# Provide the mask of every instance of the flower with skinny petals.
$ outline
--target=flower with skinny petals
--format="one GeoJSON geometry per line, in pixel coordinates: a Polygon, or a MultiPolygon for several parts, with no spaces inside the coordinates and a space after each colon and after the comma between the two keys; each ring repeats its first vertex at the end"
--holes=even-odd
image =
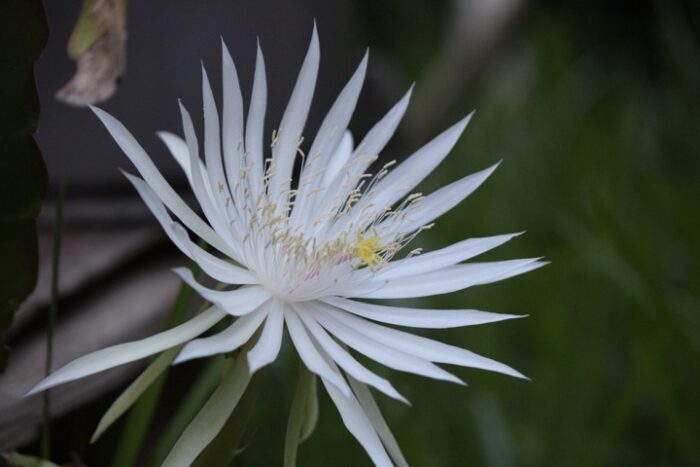
{"type": "Polygon", "coordinates": [[[212,305],[185,323],[149,338],[100,350],[72,362],[47,377],[32,390],[36,392],[181,345],[175,363],[242,349],[222,400],[219,412],[207,414],[210,433],[194,448],[174,448],[167,465],[188,465],[216,434],[230,414],[253,373],[277,359],[285,328],[304,366],[320,378],[345,423],[376,465],[407,464],[379,412],[368,386],[392,398],[407,402],[391,383],[356,360],[352,350],[393,369],[457,383],[461,380],[436,364],[458,365],[524,377],[512,368],[466,350],[390,327],[451,328],[494,322],[517,317],[468,309],[448,310],[406,308],[357,300],[414,298],[444,294],[522,274],[544,265],[538,258],[488,262],[463,262],[513,239],[514,234],[468,239],[425,254],[416,249],[395,258],[420,231],[473,192],[494,170],[495,166],[465,177],[426,196],[409,193],[448,155],[472,116],[463,118],[395,167],[387,163],[372,175],[367,173],[395,131],[408,105],[411,90],[355,146],[347,127],[355,107],[367,67],[367,54],[331,107],[305,155],[300,148],[319,67],[319,46],[316,29],[279,128],[272,133],[269,157],[265,153],[266,75],[262,52],[258,49],[252,94],[246,120],[236,67],[223,44],[223,113],[221,121],[207,76],[203,70],[204,140],[201,149],[189,114],[181,104],[184,139],[164,131],[158,134],[185,173],[205,218],[193,211],[171,187],[136,140],[119,121],[98,108],[93,109],[142,177],[126,174],[174,244],[207,275],[227,286],[214,290],[198,282],[188,268],[174,271],[212,305]],[[226,317],[233,322],[218,333],[200,337],[226,317]],[[291,183],[297,158],[302,158],[296,186],[291,183]],[[190,235],[205,241],[215,254],[199,246],[190,235]]]}

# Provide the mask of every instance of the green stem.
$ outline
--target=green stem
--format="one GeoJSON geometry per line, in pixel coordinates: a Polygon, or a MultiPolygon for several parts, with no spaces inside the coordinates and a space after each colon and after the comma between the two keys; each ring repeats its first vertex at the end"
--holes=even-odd
{"type": "Polygon", "coordinates": [[[306,405],[308,400],[308,396],[314,376],[300,360],[299,369],[299,379],[292,403],[289,416],[285,440],[284,460],[283,467],[295,467],[298,447],[300,440],[301,429],[304,422],[306,405]]]}
{"type": "MultiPolygon", "coordinates": [[[[61,249],[63,224],[63,211],[65,196],[65,184],[61,182],[58,193],[56,208],[56,216],[54,228],[52,259],[50,302],[48,317],[48,324],[46,350],[45,365],[45,375],[49,375],[51,372],[53,357],[53,344],[56,319],[58,308],[59,290],[58,286],[59,280],[60,253],[61,249]]],[[[41,444],[42,457],[45,459],[51,459],[51,405],[50,390],[46,390],[43,395],[43,422],[41,444]]]]}

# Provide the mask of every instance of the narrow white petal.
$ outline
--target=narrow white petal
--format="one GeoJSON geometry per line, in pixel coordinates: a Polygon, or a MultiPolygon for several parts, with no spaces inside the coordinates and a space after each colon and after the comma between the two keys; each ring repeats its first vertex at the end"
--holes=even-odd
{"type": "Polygon", "coordinates": [[[210,289],[203,286],[196,281],[191,271],[185,268],[175,268],[173,271],[186,283],[198,292],[202,297],[215,304],[232,316],[241,316],[251,312],[270,298],[270,294],[263,287],[256,285],[248,286],[244,286],[234,290],[226,291],[222,291],[210,289]]]}
{"type": "Polygon", "coordinates": [[[373,126],[356,148],[348,164],[346,173],[338,173],[334,180],[327,186],[326,195],[320,201],[315,210],[316,213],[325,213],[333,204],[344,201],[355,186],[350,182],[356,182],[357,177],[363,174],[392,137],[407,108],[414,87],[411,87],[402,98],[389,111],[382,119],[373,126]]]}
{"type": "MultiPolygon", "coordinates": [[[[172,156],[181,168],[191,182],[190,157],[189,150],[186,142],[180,137],[168,131],[158,131],[156,134],[166,146],[172,156]]],[[[205,170],[204,166],[202,165],[201,171],[204,172],[205,170]]]]}
{"type": "Polygon", "coordinates": [[[389,206],[406,194],[432,172],[442,161],[452,149],[468,124],[473,114],[473,112],[446,130],[413,154],[400,164],[378,183],[374,190],[374,195],[368,198],[374,204],[381,206],[389,206]]]}
{"type": "Polygon", "coordinates": [[[102,122],[122,150],[132,162],[144,179],[168,208],[191,230],[208,243],[226,254],[232,253],[230,246],[218,236],[214,230],[208,225],[182,200],[163,177],[147,154],[131,134],[119,121],[99,108],[90,107],[102,122]]]}
{"type": "Polygon", "coordinates": [[[165,207],[150,186],[142,179],[125,172],[122,172],[133,185],[144,202],[161,225],[167,235],[174,244],[186,255],[191,258],[191,254],[186,245],[178,235],[176,235],[174,227],[176,224],[170,216],[165,207]]]}
{"type": "Polygon", "coordinates": [[[312,316],[325,328],[341,341],[370,358],[390,368],[439,380],[443,380],[463,384],[460,379],[427,360],[388,346],[381,340],[374,339],[345,324],[330,313],[331,307],[326,306],[321,309],[311,309],[312,316]]]}
{"type": "Polygon", "coordinates": [[[216,307],[212,307],[181,325],[147,338],[102,349],[83,356],[69,363],[47,377],[31,390],[27,395],[33,394],[64,383],[103,371],[120,365],[141,359],[188,341],[201,334],[210,328],[224,317],[226,313],[216,307]]]}
{"type": "Polygon", "coordinates": [[[454,265],[440,270],[389,280],[373,280],[351,288],[339,288],[335,294],[358,298],[375,298],[386,299],[420,297],[438,295],[453,292],[477,285],[492,283],[534,270],[547,264],[537,259],[514,260],[454,265]]]}
{"type": "Polygon", "coordinates": [[[342,168],[346,165],[353,153],[353,138],[350,131],[345,131],[341,140],[338,144],[331,157],[329,158],[328,163],[324,171],[322,180],[320,186],[327,189],[331,182],[336,179],[342,168]]]}
{"type": "Polygon", "coordinates": [[[425,328],[451,328],[483,324],[523,317],[522,315],[501,314],[468,309],[454,310],[405,308],[360,302],[338,297],[323,298],[324,302],[365,318],[384,323],[408,327],[425,328]]]}
{"type": "Polygon", "coordinates": [[[206,71],[202,64],[202,89],[204,112],[204,137],[205,161],[210,183],[221,212],[225,212],[223,205],[230,193],[224,170],[221,152],[221,134],[219,117],[216,105],[206,71]]]}
{"type": "Polygon", "coordinates": [[[223,97],[222,138],[225,168],[229,185],[236,202],[240,201],[237,196],[241,191],[234,189],[239,180],[239,173],[242,161],[244,148],[243,118],[243,102],[236,68],[233,60],[222,38],[223,97]]]}
{"type": "Polygon", "coordinates": [[[250,271],[223,260],[206,251],[190,240],[189,236],[185,230],[180,224],[173,222],[166,209],[149,186],[140,178],[124,173],[133,185],[151,211],[159,222],[170,239],[185,255],[197,262],[207,275],[222,282],[230,284],[258,284],[258,280],[250,271]]]}
{"type": "MultiPolygon", "coordinates": [[[[407,219],[402,220],[400,227],[400,233],[409,233],[416,230],[421,227],[428,224],[453,208],[477,189],[493,172],[498,167],[499,163],[479,172],[469,175],[438,190],[425,197],[416,208],[411,210],[407,219]]],[[[383,227],[380,225],[376,229],[381,232],[383,227]]]]}
{"type": "Polygon", "coordinates": [[[446,130],[413,154],[391,171],[368,193],[358,202],[352,212],[359,213],[373,212],[377,215],[383,212],[408,193],[437,167],[452,149],[469,122],[473,114],[473,112],[446,130]]]}
{"type": "Polygon", "coordinates": [[[332,150],[338,145],[349,123],[357,103],[358,99],[366,73],[368,58],[368,51],[364,56],[354,73],[335,101],[325,118],[317,133],[309,152],[309,157],[313,160],[317,160],[321,167],[325,167],[326,163],[332,154],[332,150]],[[314,159],[317,154],[322,154],[322,158],[314,159]]]}
{"type": "Polygon", "coordinates": [[[299,356],[310,371],[316,374],[336,387],[346,396],[350,396],[351,392],[349,387],[344,379],[338,371],[333,369],[324,359],[308,335],[296,312],[288,308],[285,312],[285,320],[287,324],[287,329],[299,356]]]}
{"type": "Polygon", "coordinates": [[[222,159],[220,122],[217,108],[206,71],[202,64],[202,89],[204,109],[205,137],[204,143],[207,172],[218,210],[225,221],[225,233],[220,233],[221,237],[227,235],[232,236],[235,244],[243,237],[241,226],[247,219],[247,215],[240,202],[238,195],[242,193],[239,184],[239,173],[236,166],[232,169],[236,171],[226,176],[222,159]],[[234,181],[233,185],[229,186],[229,179],[234,181]],[[230,223],[231,219],[238,222],[230,223]]]}
{"type": "Polygon", "coordinates": [[[264,124],[267,101],[267,88],[264,58],[258,42],[257,51],[256,64],[253,87],[246,126],[245,147],[251,166],[251,170],[249,173],[249,187],[254,200],[259,195],[262,185],[264,155],[263,146],[264,124]]]}
{"type": "Polygon", "coordinates": [[[317,133],[306,159],[306,163],[301,175],[301,186],[292,215],[293,223],[306,222],[319,196],[317,192],[319,188],[325,188],[333,179],[325,174],[335,150],[344,134],[355,108],[365,76],[367,67],[368,53],[366,53],[358,67],[330,109],[317,133]],[[322,182],[327,178],[326,185],[322,182]],[[318,175],[324,173],[323,177],[318,175]]]}
{"type": "Polygon", "coordinates": [[[281,346],[283,335],[284,320],[283,309],[284,305],[280,302],[276,300],[269,301],[269,310],[265,325],[258,341],[247,355],[249,368],[251,373],[274,361],[279,353],[281,346]]]}
{"type": "Polygon", "coordinates": [[[202,269],[209,276],[223,283],[230,284],[259,284],[258,278],[248,270],[217,257],[206,251],[190,240],[189,236],[183,227],[178,224],[173,224],[172,228],[174,236],[177,237],[179,243],[183,244],[187,248],[189,255],[202,269]]]}
{"type": "Polygon", "coordinates": [[[433,362],[451,364],[467,367],[483,369],[501,373],[521,378],[525,378],[522,374],[504,364],[497,362],[461,348],[377,324],[337,309],[326,309],[326,313],[349,327],[366,336],[396,350],[433,362]]]}
{"type": "Polygon", "coordinates": [[[408,400],[403,396],[393,387],[389,381],[377,375],[362,365],[328,335],[326,331],[312,318],[307,314],[300,310],[298,314],[313,337],[320,347],[327,353],[329,357],[347,373],[365,383],[373,386],[390,397],[401,401],[408,404],[408,400]]]}
{"type": "Polygon", "coordinates": [[[219,235],[224,239],[228,239],[227,219],[224,219],[224,213],[219,210],[211,182],[207,169],[199,157],[199,143],[191,116],[181,101],[179,101],[179,107],[184,136],[188,152],[189,171],[191,175],[193,191],[201,208],[209,222],[219,235]],[[208,192],[206,186],[210,186],[208,192]]]}
{"type": "Polygon", "coordinates": [[[283,209],[286,203],[286,196],[281,197],[289,188],[298,145],[308,114],[315,87],[320,58],[319,43],[315,24],[309,48],[290,99],[281,121],[277,140],[272,149],[274,169],[270,184],[271,201],[277,205],[278,209],[283,209]]]}
{"type": "Polygon", "coordinates": [[[336,389],[337,388],[322,377],[323,383],[340,414],[344,424],[348,430],[358,441],[366,451],[375,466],[382,467],[392,467],[392,463],[385,450],[372,424],[365,413],[362,408],[353,395],[346,395],[336,389]]]}
{"type": "Polygon", "coordinates": [[[398,467],[408,467],[408,464],[397,442],[382,415],[373,397],[369,388],[349,375],[348,380],[355,395],[365,413],[371,422],[391,458],[398,467]]]}
{"type": "MultiPolygon", "coordinates": [[[[190,156],[189,150],[186,142],[180,137],[172,133],[164,131],[161,131],[156,134],[164,143],[173,157],[180,166],[185,174],[194,191],[194,182],[192,176],[190,156]]],[[[205,179],[205,186],[207,193],[212,201],[214,203],[213,193],[208,179],[205,179]]],[[[198,158],[200,166],[200,170],[203,174],[206,170],[206,169],[203,163],[198,158]]]]}
{"type": "Polygon", "coordinates": [[[522,233],[516,233],[502,235],[467,239],[456,243],[444,248],[428,252],[420,255],[391,262],[373,276],[377,279],[394,279],[438,270],[468,260],[503,244],[522,233]]]}
{"type": "Polygon", "coordinates": [[[201,162],[199,155],[198,142],[191,117],[181,101],[179,105],[181,114],[183,130],[190,155],[190,168],[192,176],[192,182],[193,191],[207,219],[221,239],[225,241],[230,248],[225,253],[242,263],[242,256],[239,251],[240,248],[234,238],[230,223],[225,206],[218,202],[218,188],[216,184],[210,188],[212,196],[207,195],[206,184],[212,181],[207,171],[201,172],[201,162]]]}
{"type": "Polygon", "coordinates": [[[194,340],[186,344],[173,363],[177,364],[192,359],[206,357],[218,354],[231,352],[245,344],[253,335],[260,326],[267,315],[267,307],[263,304],[254,311],[239,318],[225,330],[211,336],[194,340]]]}
{"type": "Polygon", "coordinates": [[[370,129],[357,147],[355,153],[355,157],[362,155],[375,155],[381,152],[394,134],[400,122],[404,115],[410,101],[413,89],[412,85],[405,94],[389,111],[385,116],[370,129]]]}

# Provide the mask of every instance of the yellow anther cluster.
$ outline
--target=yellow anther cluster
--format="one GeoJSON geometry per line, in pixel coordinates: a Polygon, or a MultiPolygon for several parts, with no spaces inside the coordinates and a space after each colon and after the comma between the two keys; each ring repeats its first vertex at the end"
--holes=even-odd
{"type": "Polygon", "coordinates": [[[385,259],[377,253],[383,249],[379,244],[380,239],[377,235],[365,238],[360,235],[354,247],[353,254],[369,267],[372,269],[384,265],[385,259]]]}

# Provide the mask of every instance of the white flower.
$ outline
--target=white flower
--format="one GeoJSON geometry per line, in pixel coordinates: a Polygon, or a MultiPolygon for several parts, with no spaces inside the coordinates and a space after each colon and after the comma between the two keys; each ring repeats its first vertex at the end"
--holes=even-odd
{"type": "Polygon", "coordinates": [[[408,105],[411,90],[355,146],[347,128],[368,66],[366,55],[326,116],[306,155],[299,149],[319,67],[319,47],[315,28],[310,46],[278,130],[272,134],[271,157],[265,160],[266,77],[262,52],[258,50],[252,97],[245,124],[241,93],[233,61],[223,45],[223,108],[222,129],[207,75],[203,71],[204,133],[204,163],[199,156],[200,149],[189,113],[181,106],[185,140],[169,133],[158,133],[185,172],[206,220],[202,219],[176,194],[135,139],[121,123],[100,109],[93,109],[143,178],[127,175],[175,245],[213,279],[239,288],[216,291],[197,282],[188,269],[176,269],[179,276],[214,306],[183,324],[141,341],[114,346],[77,359],[43,380],[32,393],[185,344],[175,362],[233,351],[247,343],[261,327],[259,340],[246,355],[250,374],[277,359],[285,326],[300,357],[308,369],[320,377],[348,428],[377,465],[406,464],[365,385],[369,385],[392,398],[407,402],[390,383],[354,359],[348,347],[390,368],[436,379],[461,383],[460,379],[435,364],[440,363],[479,368],[519,377],[523,375],[505,365],[459,348],[392,328],[385,324],[419,328],[451,328],[499,321],[517,317],[474,310],[439,310],[404,308],[367,303],[354,299],[398,299],[443,294],[512,277],[544,265],[539,259],[461,263],[502,244],[518,234],[469,239],[422,255],[416,250],[395,261],[393,257],[427,225],[474,191],[495,170],[495,166],[461,179],[426,196],[408,193],[444,159],[465,128],[472,114],[450,127],[393,169],[388,164],[372,176],[365,174],[394,132],[408,105]],[[237,318],[226,330],[208,337],[196,338],[229,314],[237,318]],[[201,248],[189,238],[188,230],[217,250],[217,256],[201,248]],[[303,161],[297,189],[292,187],[292,170],[299,155],[303,161]]]}

